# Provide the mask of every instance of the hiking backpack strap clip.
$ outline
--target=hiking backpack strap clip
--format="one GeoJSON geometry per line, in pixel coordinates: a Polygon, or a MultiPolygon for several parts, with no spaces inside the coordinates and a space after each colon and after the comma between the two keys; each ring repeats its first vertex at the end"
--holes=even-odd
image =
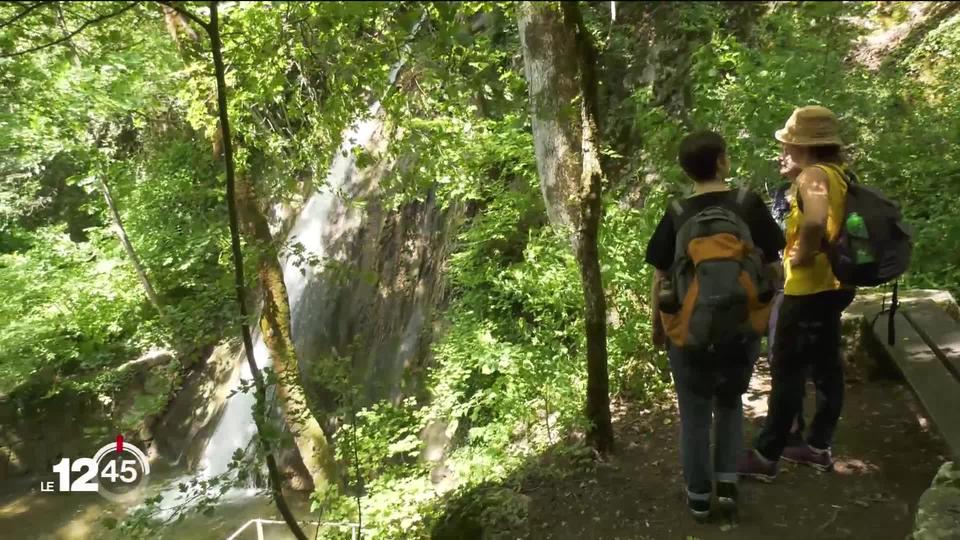
{"type": "Polygon", "coordinates": [[[683,217],[685,210],[682,200],[678,198],[673,200],[670,205],[670,208],[674,215],[674,223],[679,226],[679,221],[681,217],[683,217]]]}

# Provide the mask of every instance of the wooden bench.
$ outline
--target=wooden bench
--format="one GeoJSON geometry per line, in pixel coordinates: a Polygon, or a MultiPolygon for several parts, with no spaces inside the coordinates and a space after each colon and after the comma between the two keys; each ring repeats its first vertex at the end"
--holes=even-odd
{"type": "Polygon", "coordinates": [[[902,305],[896,310],[893,319],[893,345],[890,344],[890,327],[889,314],[885,313],[873,322],[873,334],[920,401],[929,417],[947,443],[955,458],[960,459],[960,324],[932,301],[921,300],[902,305]]]}

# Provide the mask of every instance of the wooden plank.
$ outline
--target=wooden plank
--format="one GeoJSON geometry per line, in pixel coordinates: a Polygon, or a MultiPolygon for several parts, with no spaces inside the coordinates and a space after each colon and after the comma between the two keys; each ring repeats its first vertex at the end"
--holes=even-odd
{"type": "Polygon", "coordinates": [[[921,403],[956,458],[960,458],[960,383],[947,371],[946,367],[902,314],[898,313],[895,318],[896,343],[892,347],[887,344],[887,317],[882,317],[875,322],[873,330],[876,337],[899,368],[921,403]]]}
{"type": "Polygon", "coordinates": [[[956,322],[944,311],[931,301],[921,301],[905,308],[901,311],[917,332],[933,350],[948,369],[960,382],[960,325],[956,322]]]}

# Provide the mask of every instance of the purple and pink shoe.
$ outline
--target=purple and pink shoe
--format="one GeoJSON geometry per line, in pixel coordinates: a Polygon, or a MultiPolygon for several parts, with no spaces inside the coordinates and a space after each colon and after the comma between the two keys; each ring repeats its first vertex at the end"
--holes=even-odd
{"type": "Polygon", "coordinates": [[[784,460],[800,464],[808,465],[822,472],[830,472],[833,468],[833,462],[831,453],[829,448],[823,450],[815,448],[807,444],[800,444],[802,445],[789,446],[784,449],[782,456],[784,460]]]}
{"type": "Polygon", "coordinates": [[[777,462],[768,460],[761,455],[754,448],[746,449],[738,461],[738,472],[741,476],[745,476],[757,479],[766,482],[772,482],[777,475],[778,470],[778,466],[777,462]]]}

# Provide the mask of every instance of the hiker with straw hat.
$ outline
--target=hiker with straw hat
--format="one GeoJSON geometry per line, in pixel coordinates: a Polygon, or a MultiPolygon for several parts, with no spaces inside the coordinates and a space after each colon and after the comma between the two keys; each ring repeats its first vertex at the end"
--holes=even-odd
{"type": "Polygon", "coordinates": [[[752,448],[745,451],[738,466],[739,474],[770,481],[777,475],[779,458],[810,465],[822,471],[832,470],[831,441],[840,416],[844,391],[844,378],[840,348],[840,316],[853,299],[854,291],[842,286],[834,274],[824,248],[838,237],[844,216],[847,185],[844,179],[846,166],[842,154],[838,120],[834,113],[825,107],[813,105],[795,109],[782,129],[776,131],[774,137],[782,146],[781,160],[788,159],[801,168],[791,187],[792,201],[785,221],[786,247],[784,262],[784,297],[780,308],[773,351],[776,361],[771,367],[772,387],[766,421],[752,448]],[[815,416],[809,427],[805,441],[788,445],[788,439],[794,420],[801,409],[808,368],[812,373],[818,397],[815,416]]]}

